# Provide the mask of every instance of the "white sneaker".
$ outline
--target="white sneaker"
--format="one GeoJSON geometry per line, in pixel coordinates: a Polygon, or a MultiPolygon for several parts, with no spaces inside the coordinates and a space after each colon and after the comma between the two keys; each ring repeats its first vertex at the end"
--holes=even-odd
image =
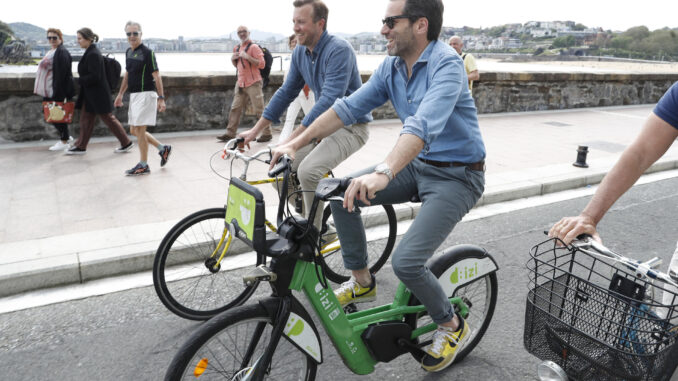
{"type": "Polygon", "coordinates": [[[70,145],[68,144],[70,143],[64,143],[60,141],[57,141],[53,146],[49,147],[49,150],[52,151],[62,151],[68,149],[70,145]]]}

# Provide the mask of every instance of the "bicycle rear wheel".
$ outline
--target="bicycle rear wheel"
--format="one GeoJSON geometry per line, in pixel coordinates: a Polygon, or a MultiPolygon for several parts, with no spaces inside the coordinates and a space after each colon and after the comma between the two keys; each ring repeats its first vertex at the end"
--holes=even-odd
{"type": "Polygon", "coordinates": [[[216,261],[227,244],[227,240],[230,233],[226,230],[224,242],[218,252],[213,255],[227,227],[225,223],[225,207],[202,210],[192,214],[178,222],[165,236],[156,252],[153,269],[153,281],[156,292],[163,304],[176,315],[193,320],[206,320],[225,310],[243,303],[250,297],[258,285],[243,286],[242,276],[254,263],[243,266],[243,262],[253,261],[252,258],[229,256],[231,247],[227,247],[226,255],[220,265],[216,267],[216,261]],[[243,268],[238,271],[233,268],[243,268]]]}
{"type": "MultiPolygon", "coordinates": [[[[361,206],[361,215],[366,231],[380,225],[384,226],[388,233],[387,238],[370,242],[367,248],[369,272],[376,273],[382,267],[387,260],[394,246],[397,234],[397,221],[394,209],[392,205],[361,206]]],[[[334,223],[331,213],[331,209],[328,204],[324,209],[321,232],[321,263],[327,278],[336,283],[341,283],[349,280],[351,274],[350,270],[345,269],[341,252],[339,241],[334,230],[334,223]]]]}
{"type": "MultiPolygon", "coordinates": [[[[269,342],[274,321],[264,307],[259,304],[250,304],[233,309],[219,315],[199,327],[174,357],[166,373],[165,380],[174,381],[200,378],[200,380],[243,380],[256,361],[263,353],[269,342]],[[244,361],[245,356],[250,352],[249,361],[244,361]]],[[[317,364],[283,335],[276,348],[269,368],[266,375],[268,380],[314,380],[317,368],[317,364]]]]}
{"type": "MultiPolygon", "coordinates": [[[[453,363],[457,363],[470,353],[479,342],[489,326],[496,305],[498,289],[496,272],[491,272],[455,289],[452,295],[446,295],[450,297],[461,297],[469,307],[469,315],[465,318],[472,332],[468,342],[457,355],[453,363]]],[[[457,263],[467,258],[483,258],[483,254],[469,245],[460,250],[454,250],[446,253],[435,259],[428,268],[438,278],[457,263]]],[[[432,323],[432,318],[424,311],[423,313],[407,315],[404,321],[414,328],[432,323]]],[[[430,344],[433,332],[418,337],[419,343],[422,347],[430,344]]],[[[413,294],[408,305],[417,305],[421,304],[413,294]]]]}

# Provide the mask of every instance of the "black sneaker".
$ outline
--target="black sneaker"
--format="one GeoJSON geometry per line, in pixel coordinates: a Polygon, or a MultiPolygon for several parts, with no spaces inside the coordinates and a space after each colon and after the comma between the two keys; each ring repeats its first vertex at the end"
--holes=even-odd
{"type": "Polygon", "coordinates": [[[114,150],[114,153],[124,153],[128,152],[133,148],[134,144],[131,140],[127,145],[119,147],[114,150]]]}
{"type": "Polygon", "coordinates": [[[150,169],[148,165],[145,165],[145,166],[140,163],[139,162],[136,166],[129,170],[125,172],[127,176],[134,176],[150,174],[150,169]]]}
{"type": "Polygon", "coordinates": [[[160,155],[161,159],[160,166],[163,167],[167,162],[171,153],[172,148],[171,145],[164,145],[164,147],[158,154],[160,155]]]}
{"type": "Polygon", "coordinates": [[[72,147],[68,149],[63,152],[67,155],[83,155],[87,152],[85,151],[87,150],[76,147],[72,147]]]}

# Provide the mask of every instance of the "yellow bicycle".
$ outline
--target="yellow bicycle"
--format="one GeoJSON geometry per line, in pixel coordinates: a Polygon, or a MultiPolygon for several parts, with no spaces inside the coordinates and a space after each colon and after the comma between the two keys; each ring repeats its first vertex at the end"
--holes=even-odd
{"type": "MultiPolygon", "coordinates": [[[[244,246],[236,247],[230,225],[225,219],[226,206],[201,210],[182,219],[165,235],[156,252],[153,268],[153,279],[156,292],[163,304],[176,315],[193,320],[206,320],[221,312],[244,303],[254,292],[259,284],[243,285],[241,279],[251,268],[265,262],[265,257],[243,254],[244,246]]],[[[380,238],[370,243],[368,251],[368,264],[372,272],[377,272],[387,260],[394,246],[397,232],[397,221],[394,208],[390,205],[360,208],[368,240],[372,234],[380,238]]],[[[320,262],[328,279],[339,284],[349,279],[350,272],[344,269],[340,245],[333,228],[334,223],[329,205],[324,210],[320,232],[320,262]]],[[[239,160],[244,167],[239,178],[251,185],[283,183],[282,178],[247,179],[249,164],[254,161],[267,162],[264,158],[270,160],[270,149],[266,149],[249,156],[236,148],[237,140],[233,139],[226,144],[224,151],[233,161],[239,160]]],[[[289,198],[301,195],[297,183],[292,177],[293,191],[289,198]]],[[[272,232],[277,232],[277,226],[265,219],[265,226],[272,232]]],[[[281,208],[288,203],[283,198],[287,193],[279,190],[281,208]]],[[[231,164],[231,177],[234,168],[231,164]]]]}

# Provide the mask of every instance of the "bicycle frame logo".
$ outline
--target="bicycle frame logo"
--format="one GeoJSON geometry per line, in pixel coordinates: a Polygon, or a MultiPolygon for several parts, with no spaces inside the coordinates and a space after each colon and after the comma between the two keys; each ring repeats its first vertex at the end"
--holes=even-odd
{"type": "Polygon", "coordinates": [[[254,217],[256,202],[253,196],[235,186],[231,185],[229,188],[226,212],[226,221],[233,221],[233,219],[237,220],[239,229],[246,235],[247,240],[253,240],[254,224],[254,217]]]}
{"type": "Polygon", "coordinates": [[[488,257],[475,259],[470,257],[455,264],[455,266],[450,268],[444,273],[440,277],[441,284],[445,292],[449,295],[458,287],[472,282],[472,281],[497,270],[496,264],[488,257]]]}
{"type": "Polygon", "coordinates": [[[283,332],[288,338],[317,361],[321,362],[322,360],[320,356],[320,344],[316,335],[309,323],[305,322],[300,316],[292,312],[289,317],[283,332]]]}

